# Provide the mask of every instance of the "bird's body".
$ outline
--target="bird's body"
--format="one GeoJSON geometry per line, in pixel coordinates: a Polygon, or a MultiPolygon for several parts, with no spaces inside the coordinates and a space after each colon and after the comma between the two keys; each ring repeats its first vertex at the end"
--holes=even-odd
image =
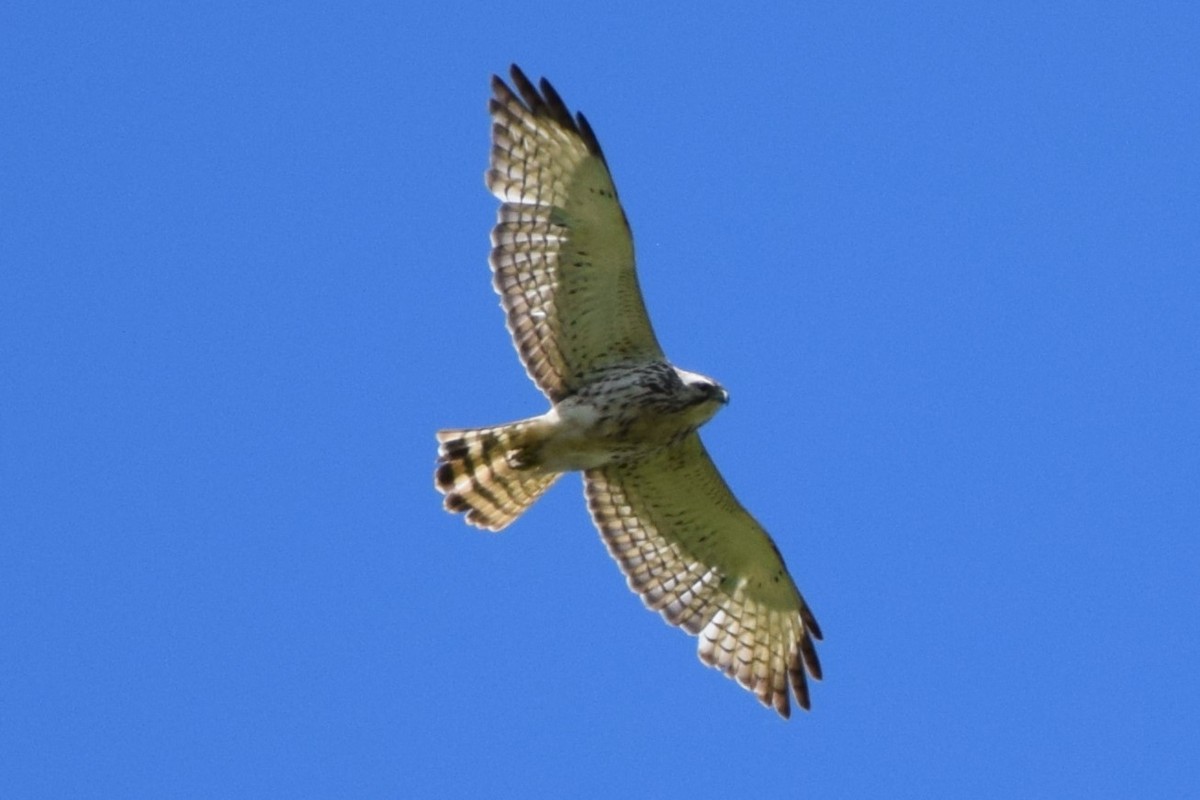
{"type": "Polygon", "coordinates": [[[768,535],[734,497],[703,448],[696,431],[729,401],[727,392],[712,379],[672,366],[655,338],[637,285],[631,235],[599,144],[583,115],[573,116],[546,80],[537,88],[514,66],[511,74],[519,96],[498,78],[493,79],[493,147],[487,185],[503,201],[493,234],[492,269],[514,341],[529,374],[550,400],[550,410],[539,416],[494,427],[440,431],[436,484],[449,511],[464,513],[471,525],[497,531],[509,525],[566,471],[583,471],[589,510],[609,550],[646,604],[672,623],[700,636],[699,657],[724,671],[785,717],[790,713],[789,688],[803,707],[809,704],[805,673],[821,677],[813,640],[821,633],[768,535]]]}
{"type": "Polygon", "coordinates": [[[549,423],[541,463],[548,468],[561,471],[584,470],[638,458],[675,443],[710,419],[726,401],[727,396],[723,389],[707,379],[685,381],[678,371],[663,362],[605,373],[555,404],[544,418],[549,423]]]}
{"type": "MultiPolygon", "coordinates": [[[[493,485],[490,494],[503,496],[505,485],[495,477],[513,470],[527,479],[536,476],[552,480],[563,472],[596,469],[610,465],[637,461],[680,441],[710,419],[729,398],[725,390],[704,376],[679,370],[661,361],[633,367],[608,369],[557,402],[543,415],[488,429],[486,453],[493,485]]],[[[488,495],[479,493],[472,462],[453,458],[456,453],[470,455],[463,445],[475,431],[469,430],[440,431],[438,487],[446,496],[446,507],[456,510],[475,494],[474,507],[466,515],[469,523],[496,531],[512,521],[505,516],[502,521],[487,515],[488,495]]],[[[525,492],[511,498],[523,509],[541,493],[525,492]]]]}

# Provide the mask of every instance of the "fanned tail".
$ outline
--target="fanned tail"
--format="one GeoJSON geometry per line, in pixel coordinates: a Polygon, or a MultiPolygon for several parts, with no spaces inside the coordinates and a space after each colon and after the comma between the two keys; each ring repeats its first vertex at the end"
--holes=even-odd
{"type": "Polygon", "coordinates": [[[444,430],[437,433],[439,448],[435,484],[444,497],[444,506],[449,512],[465,513],[467,522],[474,526],[494,531],[503,529],[523,513],[561,474],[530,465],[529,450],[534,434],[534,422],[527,420],[489,428],[444,430]]]}

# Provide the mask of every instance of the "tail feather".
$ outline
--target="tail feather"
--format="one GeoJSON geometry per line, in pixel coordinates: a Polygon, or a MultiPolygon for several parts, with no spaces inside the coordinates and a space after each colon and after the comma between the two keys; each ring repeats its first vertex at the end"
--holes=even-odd
{"type": "Polygon", "coordinates": [[[444,508],[455,513],[465,513],[467,522],[474,526],[494,531],[503,529],[518,517],[551,486],[561,473],[549,472],[529,464],[527,455],[532,424],[529,420],[488,428],[438,431],[439,448],[435,484],[444,497],[444,508]]]}

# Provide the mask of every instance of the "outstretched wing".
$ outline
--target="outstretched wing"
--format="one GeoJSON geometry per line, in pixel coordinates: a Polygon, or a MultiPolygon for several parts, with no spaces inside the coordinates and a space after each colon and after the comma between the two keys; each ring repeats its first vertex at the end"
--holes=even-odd
{"type": "Polygon", "coordinates": [[[817,622],[798,591],[778,551],[765,531],[735,498],[708,455],[696,433],[646,460],[586,471],[586,491],[590,512],[609,550],[642,600],[670,623],[699,636],[698,654],[702,661],[723,671],[784,717],[790,716],[789,685],[801,707],[810,708],[805,670],[817,680],[822,674],[812,638],[822,638],[817,622]]]}
{"type": "Polygon", "coordinates": [[[554,88],[543,78],[539,91],[514,64],[510,72],[517,94],[498,77],[493,77],[490,110],[493,119],[491,161],[485,178],[488,187],[502,202],[492,236],[491,267],[513,339],[529,375],[550,400],[558,401],[606,366],[664,358],[648,319],[637,280],[631,233],[600,146],[582,113],[573,118],[554,88]]]}

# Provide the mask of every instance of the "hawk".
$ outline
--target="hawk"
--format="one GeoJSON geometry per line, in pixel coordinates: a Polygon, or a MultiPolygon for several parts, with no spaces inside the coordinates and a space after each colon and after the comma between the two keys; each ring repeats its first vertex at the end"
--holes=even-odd
{"type": "Polygon", "coordinates": [[[508,526],[566,471],[582,471],[589,512],[609,552],[646,605],[699,639],[698,658],[735,680],[786,719],[790,714],[790,694],[805,709],[811,707],[805,672],[818,680],[822,673],[813,641],[821,631],[768,534],[736,499],[704,448],[697,430],[728,402],[728,392],[713,379],[672,366],[663,353],[651,326],[638,285],[631,232],[600,145],[585,116],[571,113],[548,80],[535,86],[515,64],[511,69],[512,88],[495,75],[491,84],[492,149],[485,184],[502,203],[491,236],[490,266],[510,333],[529,376],[551,402],[549,412],[492,428],[440,430],[435,482],[448,511],[464,513],[468,524],[496,532],[508,526]]]}

